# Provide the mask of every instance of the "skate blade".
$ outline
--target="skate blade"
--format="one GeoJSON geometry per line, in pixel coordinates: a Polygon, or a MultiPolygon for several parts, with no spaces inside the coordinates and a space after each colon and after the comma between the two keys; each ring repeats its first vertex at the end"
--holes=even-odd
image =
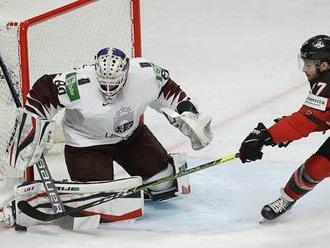
{"type": "Polygon", "coordinates": [[[259,219],[259,224],[263,224],[264,225],[278,223],[276,224],[285,223],[289,220],[287,219],[288,213],[284,214],[286,215],[282,215],[277,217],[273,219],[267,219],[263,217],[261,217],[260,221],[259,219]]]}
{"type": "Polygon", "coordinates": [[[262,217],[261,217],[258,222],[260,224],[266,224],[264,223],[268,222],[268,220],[262,217]]]}
{"type": "Polygon", "coordinates": [[[258,222],[260,224],[265,225],[270,224],[275,222],[275,219],[269,220],[270,219],[266,219],[262,217],[261,218],[258,222]]]}

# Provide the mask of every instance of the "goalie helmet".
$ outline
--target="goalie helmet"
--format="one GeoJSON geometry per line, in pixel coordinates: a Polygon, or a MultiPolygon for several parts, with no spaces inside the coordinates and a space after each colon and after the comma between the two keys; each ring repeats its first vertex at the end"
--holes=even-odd
{"type": "Polygon", "coordinates": [[[125,53],[119,49],[115,48],[108,47],[100,50],[95,57],[95,69],[97,78],[100,85],[100,90],[104,95],[106,99],[110,101],[114,99],[119,91],[123,88],[127,80],[127,76],[129,67],[129,60],[125,53]]]}
{"type": "Polygon", "coordinates": [[[318,35],[313,37],[312,37],[303,43],[303,44],[300,50],[300,55],[301,59],[307,60],[311,60],[324,61],[330,62],[330,37],[326,35],[318,35]]]}

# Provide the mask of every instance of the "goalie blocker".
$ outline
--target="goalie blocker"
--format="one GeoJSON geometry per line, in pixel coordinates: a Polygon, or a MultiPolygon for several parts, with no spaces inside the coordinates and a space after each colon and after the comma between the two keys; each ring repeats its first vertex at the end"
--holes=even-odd
{"type": "MultiPolygon", "coordinates": [[[[17,115],[15,125],[12,133],[12,137],[9,143],[7,148],[8,154],[8,167],[14,168],[19,171],[24,171],[27,167],[32,166],[37,163],[40,159],[43,152],[46,153],[51,147],[53,143],[53,137],[55,129],[55,122],[51,121],[43,120],[36,116],[19,108],[17,111],[17,115]]],[[[19,172],[17,172],[15,176],[11,173],[2,176],[16,177],[19,172]]]]}

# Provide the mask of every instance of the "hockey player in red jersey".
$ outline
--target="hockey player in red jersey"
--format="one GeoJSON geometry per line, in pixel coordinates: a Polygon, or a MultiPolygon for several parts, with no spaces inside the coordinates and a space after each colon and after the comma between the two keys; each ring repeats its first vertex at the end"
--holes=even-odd
{"type": "MultiPolygon", "coordinates": [[[[265,146],[274,146],[285,147],[291,142],[307,136],[313,132],[322,132],[329,129],[330,117],[330,37],[326,35],[317,35],[307,40],[302,46],[300,52],[300,57],[303,62],[303,70],[310,84],[311,89],[304,103],[300,109],[290,115],[276,120],[275,124],[268,128],[261,123],[245,138],[240,147],[240,158],[243,163],[262,159],[263,154],[261,150],[265,146]]],[[[281,191],[281,196],[276,200],[264,206],[261,211],[262,216],[266,219],[274,219],[281,215],[291,208],[297,200],[310,191],[319,183],[324,179],[330,176],[330,138],[328,138],[315,153],[308,158],[293,174],[285,186],[281,191]]]]}

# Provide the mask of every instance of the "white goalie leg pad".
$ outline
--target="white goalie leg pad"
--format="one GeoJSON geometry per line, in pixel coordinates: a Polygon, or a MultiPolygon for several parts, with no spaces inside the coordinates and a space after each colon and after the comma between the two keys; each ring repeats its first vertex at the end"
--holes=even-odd
{"type": "MultiPolygon", "coordinates": [[[[74,218],[73,226],[73,230],[80,230],[90,228],[97,223],[113,222],[139,218],[143,216],[144,208],[144,201],[142,192],[138,192],[123,198],[118,198],[82,211],[80,213],[87,216],[74,218]]],[[[73,207],[77,207],[102,198],[105,192],[107,193],[111,192],[115,193],[127,190],[133,188],[142,184],[142,179],[138,176],[125,178],[112,181],[92,182],[79,183],[77,182],[54,182],[57,188],[61,198],[62,202],[66,205],[73,207]]],[[[38,206],[39,210],[46,213],[53,213],[51,206],[45,192],[42,182],[36,181],[31,183],[19,186],[16,189],[16,203],[22,200],[27,201],[33,206],[38,206]]],[[[28,216],[23,213],[18,209],[16,209],[16,221],[19,225],[28,226],[43,223],[28,216]]]]}
{"type": "Polygon", "coordinates": [[[8,162],[10,166],[15,168],[19,170],[24,170],[27,166],[32,166],[37,163],[40,159],[43,152],[45,148],[49,148],[52,142],[50,138],[55,129],[55,122],[52,121],[42,120],[30,113],[22,109],[18,109],[18,112],[12,141],[8,148],[9,152],[8,162]]]}
{"type": "MultiPolygon", "coordinates": [[[[171,181],[166,182],[153,186],[149,187],[149,189],[145,191],[147,197],[154,201],[163,201],[171,199],[183,194],[189,194],[191,191],[189,180],[189,176],[188,175],[176,179],[171,181]]],[[[144,183],[149,183],[165,177],[173,175],[185,170],[187,168],[186,157],[186,153],[177,153],[175,154],[170,154],[173,160],[166,169],[158,173],[152,177],[144,181],[144,183]]]]}
{"type": "MultiPolygon", "coordinates": [[[[170,163],[167,168],[163,170],[151,177],[144,181],[144,183],[149,183],[174,174],[174,169],[172,165],[170,163]]],[[[168,181],[166,182],[152,186],[151,186],[148,188],[152,191],[158,192],[166,190],[173,187],[174,183],[174,181],[168,181]]]]}
{"type": "Polygon", "coordinates": [[[24,180],[23,175],[22,173],[22,177],[12,178],[14,177],[0,177],[0,208],[2,208],[6,205],[10,203],[15,199],[15,190],[16,186],[21,184],[24,180]]]}
{"type": "Polygon", "coordinates": [[[15,219],[13,210],[12,206],[12,202],[15,198],[15,189],[16,185],[21,184],[23,181],[23,177],[14,178],[12,177],[3,177],[5,178],[0,178],[0,193],[1,191],[0,198],[0,222],[5,222],[6,226],[10,227],[14,226],[15,222],[15,219]]]}
{"type": "Polygon", "coordinates": [[[14,206],[11,204],[7,204],[2,210],[0,220],[1,218],[1,222],[4,222],[7,228],[8,227],[14,227],[16,223],[15,221],[14,206]]]}
{"type": "MultiPolygon", "coordinates": [[[[169,155],[173,158],[173,164],[175,171],[175,173],[179,173],[186,170],[187,168],[187,155],[184,153],[174,153],[169,155]]],[[[178,194],[190,194],[191,192],[191,188],[189,179],[189,175],[185,175],[187,176],[180,177],[176,179],[177,182],[178,194]]]]}
{"type": "Polygon", "coordinates": [[[210,126],[212,120],[211,116],[205,115],[199,113],[197,114],[190,112],[184,112],[180,114],[173,110],[169,108],[161,108],[161,110],[172,125],[178,128],[182,133],[190,138],[192,148],[195,150],[199,150],[203,148],[209,144],[212,140],[213,136],[210,126]]]}

